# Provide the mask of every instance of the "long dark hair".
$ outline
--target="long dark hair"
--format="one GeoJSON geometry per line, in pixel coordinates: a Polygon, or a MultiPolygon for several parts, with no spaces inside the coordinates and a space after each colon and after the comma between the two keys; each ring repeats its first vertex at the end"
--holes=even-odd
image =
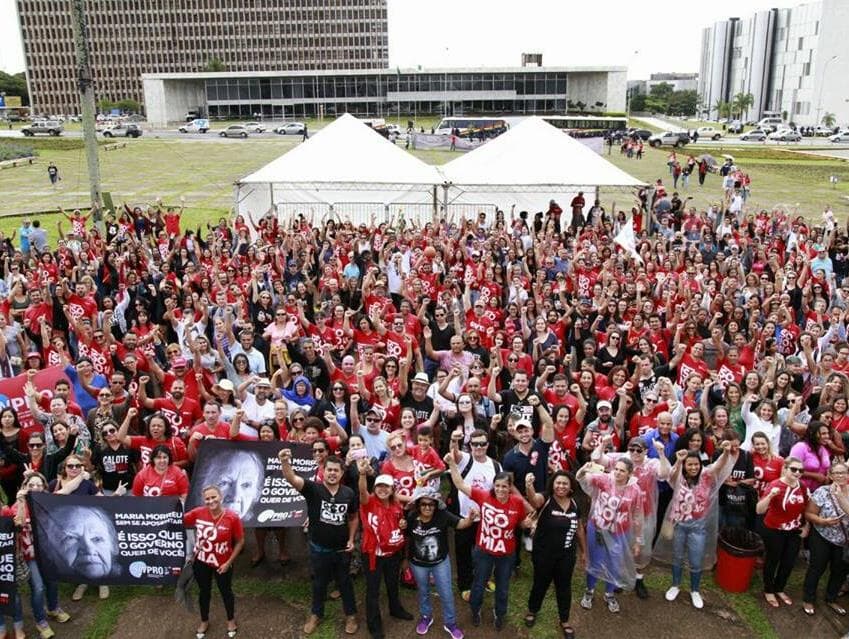
{"type": "Polygon", "coordinates": [[[687,455],[682,462],[681,467],[681,472],[684,479],[690,486],[696,485],[699,481],[703,466],[700,453],[695,451],[689,451],[687,455]],[[696,459],[699,463],[699,469],[695,477],[691,478],[686,474],[685,465],[688,459],[696,459]]]}
{"type": "Polygon", "coordinates": [[[554,498],[554,492],[553,488],[555,480],[561,477],[567,478],[570,483],[570,491],[569,496],[575,504],[578,511],[578,516],[582,518],[589,509],[589,499],[582,489],[579,483],[572,472],[564,470],[559,470],[550,475],[546,483],[545,496],[547,500],[554,498]]]}

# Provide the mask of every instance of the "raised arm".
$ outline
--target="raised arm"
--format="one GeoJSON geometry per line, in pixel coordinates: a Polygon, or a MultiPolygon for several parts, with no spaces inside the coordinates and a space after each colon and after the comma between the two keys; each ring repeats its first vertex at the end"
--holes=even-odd
{"type": "Polygon", "coordinates": [[[472,488],[466,483],[461,475],[454,458],[453,454],[449,452],[443,459],[450,472],[451,479],[458,491],[463,493],[471,499],[472,497],[472,488]]]}
{"type": "Polygon", "coordinates": [[[291,466],[292,452],[289,448],[279,450],[278,457],[281,463],[281,470],[284,477],[291,486],[300,492],[303,490],[305,484],[305,480],[296,474],[291,466]]]}

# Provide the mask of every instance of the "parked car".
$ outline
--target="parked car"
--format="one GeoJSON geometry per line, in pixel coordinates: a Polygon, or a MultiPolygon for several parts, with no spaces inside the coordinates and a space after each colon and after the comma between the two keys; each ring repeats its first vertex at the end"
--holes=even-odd
{"type": "Polygon", "coordinates": [[[29,125],[22,128],[21,133],[27,137],[31,137],[37,134],[46,134],[54,136],[59,136],[63,131],[62,123],[57,120],[35,120],[29,125]]]}
{"type": "Polygon", "coordinates": [[[118,123],[102,131],[103,136],[107,138],[116,137],[128,137],[137,138],[142,136],[143,132],[139,125],[134,123],[118,123]]]}
{"type": "Polygon", "coordinates": [[[647,139],[651,147],[669,146],[678,147],[688,144],[690,140],[688,132],[672,132],[668,131],[659,134],[653,135],[647,139]]]}
{"type": "Polygon", "coordinates": [[[814,132],[815,136],[822,137],[828,137],[836,133],[835,127],[828,127],[820,125],[815,128],[814,132]]]}
{"type": "Polygon", "coordinates": [[[844,143],[849,142],[849,130],[844,130],[833,135],[828,138],[830,142],[837,143],[844,143]]]}
{"type": "Polygon", "coordinates": [[[766,131],[759,129],[753,129],[741,135],[739,139],[743,141],[756,141],[761,142],[766,140],[768,135],[766,131]]]}
{"type": "Polygon", "coordinates": [[[733,120],[732,122],[728,123],[726,129],[728,133],[733,134],[740,134],[743,130],[743,123],[739,120],[733,120]]]}
{"type": "Polygon", "coordinates": [[[266,130],[264,126],[260,123],[256,122],[248,122],[243,124],[249,133],[262,133],[266,130]]]}
{"type": "Polygon", "coordinates": [[[627,137],[632,138],[636,136],[644,141],[648,140],[653,134],[651,130],[643,129],[629,128],[624,135],[627,137]]]}
{"type": "Polygon", "coordinates": [[[229,126],[222,130],[219,134],[222,137],[234,137],[247,138],[249,133],[245,125],[241,124],[235,124],[229,126]]]}
{"type": "Polygon", "coordinates": [[[696,130],[698,134],[699,138],[710,139],[715,141],[720,139],[722,136],[722,132],[714,127],[707,126],[705,127],[700,127],[696,130]]]}
{"type": "Polygon", "coordinates": [[[791,142],[797,142],[801,141],[802,137],[799,133],[790,129],[780,129],[768,135],[768,139],[772,141],[791,142]]]}
{"type": "Polygon", "coordinates": [[[303,135],[306,126],[301,122],[289,122],[274,129],[273,132],[281,135],[303,135]]]}
{"type": "Polygon", "coordinates": [[[181,126],[177,129],[181,133],[206,133],[210,127],[209,120],[204,118],[196,119],[181,126]]]}

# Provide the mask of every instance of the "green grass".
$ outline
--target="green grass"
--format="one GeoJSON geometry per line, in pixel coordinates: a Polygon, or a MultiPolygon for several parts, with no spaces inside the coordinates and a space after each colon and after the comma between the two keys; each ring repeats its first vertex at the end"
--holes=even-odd
{"type": "Polygon", "coordinates": [[[82,639],[109,639],[119,626],[119,622],[127,623],[131,620],[121,619],[128,603],[134,596],[155,594],[159,591],[138,587],[112,587],[110,591],[110,597],[106,600],[102,600],[97,604],[94,618],[86,629],[82,639]]]}

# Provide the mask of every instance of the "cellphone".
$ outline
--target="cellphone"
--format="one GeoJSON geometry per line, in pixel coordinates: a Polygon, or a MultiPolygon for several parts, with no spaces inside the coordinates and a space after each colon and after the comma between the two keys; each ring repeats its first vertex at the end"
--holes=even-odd
{"type": "Polygon", "coordinates": [[[367,454],[367,449],[363,448],[364,449],[358,449],[351,452],[351,459],[356,461],[362,459],[366,458],[367,454]]]}

